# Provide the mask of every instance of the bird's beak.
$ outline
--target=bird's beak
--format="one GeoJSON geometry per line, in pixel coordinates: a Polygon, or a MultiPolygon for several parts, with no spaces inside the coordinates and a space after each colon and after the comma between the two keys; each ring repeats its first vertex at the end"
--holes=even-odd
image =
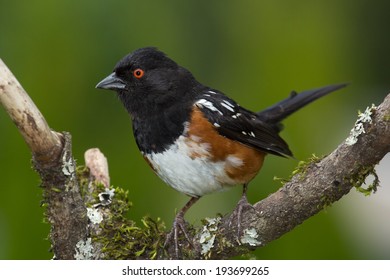
{"type": "Polygon", "coordinates": [[[96,85],[96,88],[113,90],[124,89],[126,86],[125,82],[120,78],[117,76],[115,72],[114,72],[108,76],[101,81],[96,85]]]}

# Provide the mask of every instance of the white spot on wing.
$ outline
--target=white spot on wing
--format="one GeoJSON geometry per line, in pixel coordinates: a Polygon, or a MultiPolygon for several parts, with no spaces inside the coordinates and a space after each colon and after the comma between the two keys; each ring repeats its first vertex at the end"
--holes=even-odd
{"type": "Polygon", "coordinates": [[[235,112],[233,108],[234,107],[232,107],[228,105],[223,102],[221,102],[221,105],[227,109],[232,112],[235,112]]]}
{"type": "Polygon", "coordinates": [[[234,115],[232,115],[232,118],[236,119],[241,116],[241,113],[237,113],[234,115]]]}
{"type": "Polygon", "coordinates": [[[217,112],[221,115],[223,115],[223,114],[219,109],[215,107],[213,103],[205,99],[202,99],[198,100],[195,104],[199,107],[204,107],[212,111],[217,112]]]}
{"type": "Polygon", "coordinates": [[[240,132],[244,135],[248,135],[252,137],[256,137],[253,131],[245,132],[247,131],[244,131],[240,132]]]}
{"type": "Polygon", "coordinates": [[[217,123],[212,124],[214,125],[214,126],[219,128],[221,126],[217,123]]]}
{"type": "Polygon", "coordinates": [[[226,100],[223,100],[223,102],[232,108],[236,107],[233,105],[233,104],[226,100]]]}
{"type": "Polygon", "coordinates": [[[215,94],[217,93],[211,90],[208,90],[208,93],[215,94]]]}

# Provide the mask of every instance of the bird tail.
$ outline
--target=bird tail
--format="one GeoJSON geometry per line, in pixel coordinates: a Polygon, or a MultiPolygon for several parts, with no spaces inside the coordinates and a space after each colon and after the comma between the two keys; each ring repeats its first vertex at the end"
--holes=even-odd
{"type": "Polygon", "coordinates": [[[319,98],[344,87],[348,85],[346,82],[341,84],[329,85],[321,88],[309,90],[304,91],[298,94],[294,90],[289,97],[261,111],[256,114],[262,121],[273,124],[277,124],[290,115],[301,108],[319,98]]]}

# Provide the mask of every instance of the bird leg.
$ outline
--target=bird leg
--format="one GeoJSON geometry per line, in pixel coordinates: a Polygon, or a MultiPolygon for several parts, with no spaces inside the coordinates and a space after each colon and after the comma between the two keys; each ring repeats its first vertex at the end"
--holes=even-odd
{"type": "Polygon", "coordinates": [[[243,192],[241,197],[237,204],[235,209],[231,215],[230,217],[229,224],[229,228],[232,224],[235,217],[237,221],[237,239],[238,243],[240,243],[241,231],[242,213],[245,208],[255,209],[254,208],[248,201],[247,198],[247,193],[246,195],[248,185],[246,182],[243,186],[243,192]]]}
{"type": "Polygon", "coordinates": [[[189,236],[186,226],[184,218],[184,216],[187,211],[194,203],[198,201],[200,197],[192,197],[185,205],[177,214],[174,220],[172,229],[168,235],[164,244],[165,248],[172,239],[173,239],[175,247],[175,254],[177,259],[179,259],[179,247],[178,238],[179,230],[183,233],[188,243],[194,248],[195,248],[189,236]]]}

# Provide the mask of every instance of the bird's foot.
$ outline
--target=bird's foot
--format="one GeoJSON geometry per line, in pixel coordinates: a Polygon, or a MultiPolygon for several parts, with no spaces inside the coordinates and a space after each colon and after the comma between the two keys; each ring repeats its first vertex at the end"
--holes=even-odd
{"type": "Polygon", "coordinates": [[[238,202],[233,212],[230,216],[229,221],[229,226],[230,228],[233,224],[235,222],[237,226],[237,241],[240,245],[240,240],[242,231],[241,227],[242,219],[242,214],[245,209],[254,210],[256,211],[254,207],[248,201],[245,193],[244,193],[238,202]]]}
{"type": "Polygon", "coordinates": [[[181,259],[182,257],[180,253],[181,253],[179,249],[179,232],[180,230],[183,234],[186,240],[191,247],[195,248],[192,242],[189,234],[187,230],[186,221],[185,223],[184,217],[180,211],[176,216],[174,220],[172,229],[171,230],[167,235],[164,245],[164,248],[166,248],[170,242],[174,241],[174,245],[175,255],[176,259],[181,259]]]}

